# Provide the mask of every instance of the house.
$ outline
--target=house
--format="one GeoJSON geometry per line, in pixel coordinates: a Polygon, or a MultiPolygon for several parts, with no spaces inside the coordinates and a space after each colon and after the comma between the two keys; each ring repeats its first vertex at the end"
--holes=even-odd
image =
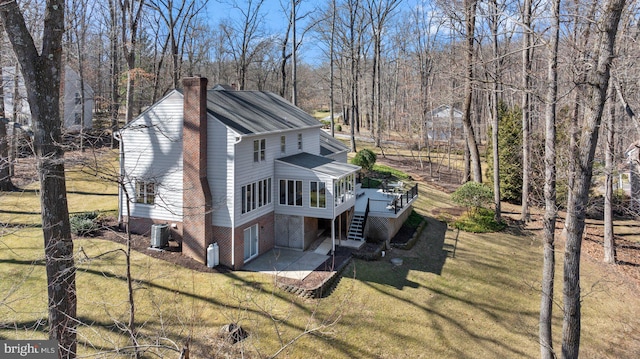
{"type": "MultiPolygon", "coordinates": [[[[63,128],[68,131],[78,132],[84,120],[84,129],[91,129],[92,125],[94,102],[94,93],[90,86],[85,82],[84,87],[84,110],[81,103],[80,76],[69,65],[65,65],[63,75],[64,80],[61,87],[61,93],[63,101],[63,107],[61,108],[63,120],[63,128]]],[[[31,126],[31,115],[24,82],[21,74],[16,66],[2,67],[2,80],[4,95],[5,114],[11,121],[27,126],[31,126]]]]}
{"type": "Polygon", "coordinates": [[[205,264],[207,247],[214,242],[218,244],[220,264],[239,270],[245,263],[277,246],[305,250],[321,235],[329,236],[334,250],[336,242],[346,237],[355,216],[358,166],[346,163],[347,146],[322,132],[320,122],[274,93],[255,91],[237,91],[219,85],[207,91],[207,79],[198,77],[183,79],[183,89],[172,91],[119,131],[122,176],[125,186],[120,192],[120,219],[128,223],[133,233],[149,233],[153,226],[166,225],[173,238],[181,243],[183,253],[205,264]]]}
{"type": "Polygon", "coordinates": [[[433,110],[429,113],[426,121],[427,133],[429,139],[439,141],[448,141],[451,137],[461,136],[463,129],[463,121],[462,123],[463,112],[448,105],[441,105],[433,110]]]}
{"type": "MultiPolygon", "coordinates": [[[[630,197],[629,210],[635,213],[640,213],[640,142],[637,141],[628,146],[624,153],[628,165],[629,187],[627,193],[630,197]]],[[[625,189],[622,179],[620,177],[621,188],[625,189]]]]}

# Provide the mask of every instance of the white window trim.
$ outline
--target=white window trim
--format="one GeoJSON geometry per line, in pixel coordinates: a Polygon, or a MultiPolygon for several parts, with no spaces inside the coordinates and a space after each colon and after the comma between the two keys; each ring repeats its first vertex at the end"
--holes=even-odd
{"type": "Polygon", "coordinates": [[[262,162],[266,160],[266,139],[262,138],[264,139],[258,139],[254,140],[253,145],[253,157],[254,163],[262,162]]]}
{"type": "Polygon", "coordinates": [[[135,193],[135,197],[134,199],[135,203],[139,204],[148,205],[155,205],[155,198],[157,194],[157,185],[155,182],[149,181],[136,180],[134,189],[135,193]],[[152,187],[152,191],[148,191],[149,187],[152,187]],[[148,202],[151,201],[151,203],[148,202]]]}
{"type": "Polygon", "coordinates": [[[278,198],[279,198],[278,202],[280,205],[294,207],[303,207],[303,201],[302,199],[304,195],[303,182],[302,180],[284,179],[280,179],[278,186],[278,198]],[[293,183],[293,204],[289,204],[289,187],[290,183],[293,183]],[[297,187],[298,183],[300,186],[300,204],[296,204],[298,197],[297,199],[296,192],[297,187]],[[285,184],[284,197],[284,203],[282,203],[282,194],[283,194],[281,185],[283,180],[285,184]]]}
{"type": "Polygon", "coordinates": [[[241,205],[241,214],[246,214],[271,204],[272,202],[272,179],[269,177],[243,185],[240,192],[241,198],[240,197],[241,205]],[[251,198],[248,198],[249,189],[251,192],[251,198]]]}

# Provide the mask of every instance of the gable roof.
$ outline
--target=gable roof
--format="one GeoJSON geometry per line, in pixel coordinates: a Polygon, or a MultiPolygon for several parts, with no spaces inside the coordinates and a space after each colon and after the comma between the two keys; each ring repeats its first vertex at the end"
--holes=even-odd
{"type": "Polygon", "coordinates": [[[207,111],[227,126],[244,135],[258,134],[306,128],[322,127],[321,123],[301,109],[288,102],[281,97],[270,92],[254,91],[228,91],[221,88],[207,91],[207,111]]]}
{"type": "Polygon", "coordinates": [[[316,172],[325,174],[334,178],[339,178],[349,174],[354,173],[360,170],[360,166],[339,162],[325,157],[319,156],[304,152],[297,154],[277,159],[276,161],[306,169],[316,172]]]}
{"type": "Polygon", "coordinates": [[[347,152],[349,149],[344,143],[336,139],[324,131],[320,131],[320,155],[325,156],[337,153],[343,152],[347,152]]]}
{"type": "MultiPolygon", "coordinates": [[[[449,118],[451,114],[451,106],[447,105],[441,105],[431,111],[430,114],[431,117],[444,117],[449,118]]],[[[454,107],[453,110],[453,115],[454,119],[461,119],[463,115],[463,112],[458,109],[454,107]]]]}

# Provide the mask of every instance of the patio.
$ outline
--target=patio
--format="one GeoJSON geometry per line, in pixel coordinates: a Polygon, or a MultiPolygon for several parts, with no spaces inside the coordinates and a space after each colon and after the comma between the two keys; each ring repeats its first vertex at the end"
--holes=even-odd
{"type": "MultiPolygon", "coordinates": [[[[319,245],[314,249],[303,251],[285,248],[275,248],[257,257],[243,267],[243,270],[263,273],[271,275],[299,280],[303,280],[308,276],[328,259],[331,257],[327,254],[331,251],[331,238],[326,237],[319,240],[319,245]]],[[[336,241],[336,246],[340,246],[355,249],[360,248],[365,242],[349,240],[336,241]]]]}
{"type": "Polygon", "coordinates": [[[305,251],[283,248],[275,248],[254,259],[243,267],[243,270],[257,272],[294,279],[302,280],[310,274],[330,257],[327,255],[318,254],[313,251],[305,251]]]}

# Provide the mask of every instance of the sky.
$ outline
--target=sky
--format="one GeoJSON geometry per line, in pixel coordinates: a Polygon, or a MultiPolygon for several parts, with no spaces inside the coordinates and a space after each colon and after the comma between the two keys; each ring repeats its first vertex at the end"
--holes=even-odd
{"type": "MultiPolygon", "coordinates": [[[[288,21],[287,14],[285,16],[281,2],[285,2],[288,6],[290,0],[264,0],[261,10],[264,17],[264,26],[267,33],[274,34],[283,34],[286,29],[288,21]]],[[[207,7],[207,11],[209,22],[212,27],[216,27],[224,19],[228,18],[233,19],[240,19],[240,13],[238,9],[234,8],[232,4],[233,0],[209,0],[207,7]]],[[[300,60],[311,64],[323,62],[324,59],[317,60],[313,58],[326,57],[312,36],[305,36],[300,53],[300,60]]],[[[302,0],[298,15],[305,13],[314,11],[317,7],[324,6],[331,0],[302,0]]],[[[421,4],[426,4],[430,0],[403,0],[396,11],[405,11],[421,4]]],[[[239,7],[245,9],[249,0],[235,0],[239,7]]],[[[298,28],[298,37],[302,32],[298,28]]],[[[258,0],[251,0],[255,3],[258,0]]]]}

